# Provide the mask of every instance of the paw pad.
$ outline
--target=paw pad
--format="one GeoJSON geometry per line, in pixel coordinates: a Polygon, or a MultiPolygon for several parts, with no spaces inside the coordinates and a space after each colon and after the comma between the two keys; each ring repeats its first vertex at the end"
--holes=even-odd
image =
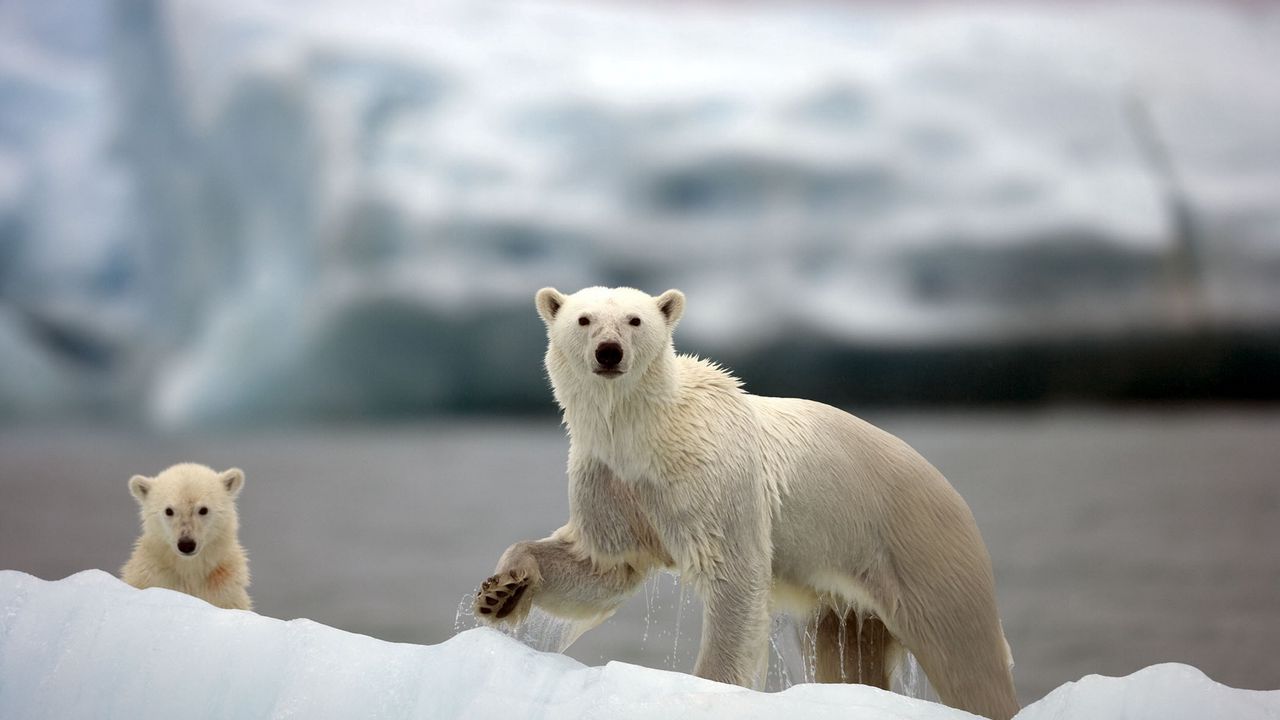
{"type": "Polygon", "coordinates": [[[508,571],[499,575],[492,576],[484,581],[476,594],[475,609],[478,614],[503,619],[510,615],[519,607],[521,599],[527,587],[527,573],[515,571],[508,571]]]}

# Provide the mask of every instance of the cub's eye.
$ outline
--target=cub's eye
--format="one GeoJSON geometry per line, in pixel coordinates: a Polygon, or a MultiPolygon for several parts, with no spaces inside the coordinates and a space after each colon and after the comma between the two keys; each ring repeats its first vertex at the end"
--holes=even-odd
{"type": "Polygon", "coordinates": [[[635,317],[630,319],[629,324],[637,327],[641,325],[641,318],[635,317]]]}
{"type": "Polygon", "coordinates": [[[578,324],[582,326],[589,325],[590,321],[586,316],[580,316],[578,320],[578,324]]]}
{"type": "Polygon", "coordinates": [[[207,515],[209,511],[207,507],[200,507],[198,513],[201,515],[207,515]]]}
{"type": "Polygon", "coordinates": [[[167,516],[173,516],[174,512],[173,508],[169,507],[168,506],[165,510],[166,517],[167,516]]]}

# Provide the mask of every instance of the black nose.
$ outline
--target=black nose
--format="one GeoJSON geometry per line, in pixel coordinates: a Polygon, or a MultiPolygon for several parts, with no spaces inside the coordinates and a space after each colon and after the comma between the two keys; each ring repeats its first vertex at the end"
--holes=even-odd
{"type": "Polygon", "coordinates": [[[612,342],[603,342],[597,348],[595,354],[596,361],[602,368],[614,368],[621,362],[623,355],[622,347],[618,343],[612,342]]]}
{"type": "Polygon", "coordinates": [[[187,538],[181,538],[177,544],[178,550],[184,554],[189,555],[195,552],[197,545],[193,539],[187,538]]]}

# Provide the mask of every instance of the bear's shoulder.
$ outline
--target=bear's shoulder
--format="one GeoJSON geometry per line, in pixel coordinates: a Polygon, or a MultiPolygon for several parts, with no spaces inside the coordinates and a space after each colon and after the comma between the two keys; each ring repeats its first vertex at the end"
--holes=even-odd
{"type": "Polygon", "coordinates": [[[715,362],[692,355],[684,354],[676,356],[676,371],[681,388],[687,391],[714,391],[738,393],[742,392],[742,382],[727,369],[715,362]]]}

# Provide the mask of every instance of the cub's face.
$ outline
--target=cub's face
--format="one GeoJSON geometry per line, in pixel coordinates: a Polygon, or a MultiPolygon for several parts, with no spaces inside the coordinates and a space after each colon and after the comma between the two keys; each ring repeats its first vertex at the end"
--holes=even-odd
{"type": "Polygon", "coordinates": [[[673,330],[683,311],[685,297],[677,290],[670,290],[657,297],[633,289],[592,287],[567,296],[552,288],[544,288],[537,293],[535,301],[539,313],[547,327],[550,346],[565,358],[576,375],[602,382],[609,382],[628,375],[639,376],[653,359],[668,347],[673,330]]]}
{"type": "Polygon", "coordinates": [[[220,474],[202,465],[182,464],[170,468],[153,478],[137,475],[129,480],[129,489],[140,505],[144,534],[164,539],[168,547],[180,558],[189,559],[198,556],[205,546],[216,539],[236,532],[238,524],[234,502],[244,483],[244,473],[235,467],[220,474]]]}

